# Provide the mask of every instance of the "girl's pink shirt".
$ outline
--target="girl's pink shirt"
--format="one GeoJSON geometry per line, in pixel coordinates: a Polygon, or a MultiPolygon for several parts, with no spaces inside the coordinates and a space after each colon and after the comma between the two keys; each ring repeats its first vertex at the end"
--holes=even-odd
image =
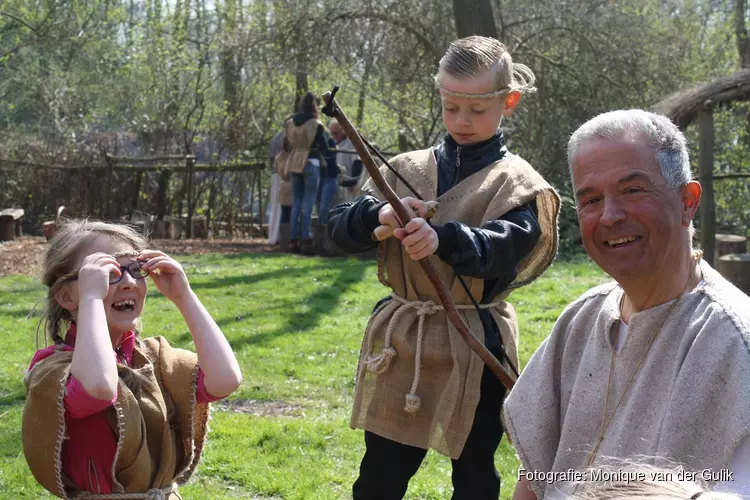
{"type": "MultiPolygon", "coordinates": [[[[117,436],[109,424],[104,411],[116,402],[117,393],[111,401],[99,400],[88,394],[81,384],[74,376],[70,375],[66,385],[66,394],[64,398],[66,431],[66,435],[62,445],[61,456],[62,470],[83,490],[95,493],[112,493],[112,476],[113,464],[117,446],[117,436]]],[[[136,336],[134,332],[130,331],[124,335],[120,347],[112,352],[118,363],[131,365],[136,336]]],[[[203,371],[199,367],[196,393],[197,402],[204,403],[216,401],[220,399],[209,394],[205,388],[203,371]]],[[[53,355],[60,347],[52,345],[38,351],[33,357],[29,370],[40,361],[53,355]]],[[[76,326],[72,325],[65,337],[64,351],[73,351],[76,337],[76,326]]]]}

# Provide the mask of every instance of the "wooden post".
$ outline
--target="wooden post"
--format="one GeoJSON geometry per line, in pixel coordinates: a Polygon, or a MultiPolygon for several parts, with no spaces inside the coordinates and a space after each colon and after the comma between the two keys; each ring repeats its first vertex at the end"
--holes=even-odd
{"type": "Polygon", "coordinates": [[[138,210],[138,204],[142,182],[143,175],[143,171],[139,171],[135,173],[134,190],[133,197],[131,201],[131,217],[132,219],[132,214],[138,210]]]}
{"type": "Polygon", "coordinates": [[[171,175],[171,171],[167,168],[164,168],[159,174],[155,208],[155,214],[158,220],[163,220],[168,211],[168,204],[167,200],[169,189],[169,184],[171,175]]]}
{"type": "Polygon", "coordinates": [[[105,157],[108,167],[107,181],[106,204],[106,218],[112,218],[111,200],[113,195],[112,190],[112,181],[114,168],[114,160],[107,155],[105,157]]]}
{"type": "Polygon", "coordinates": [[[261,181],[263,170],[258,169],[257,186],[258,191],[259,211],[259,237],[263,238],[264,236],[263,230],[264,220],[264,211],[262,192],[262,183],[261,181]]]}
{"type": "Polygon", "coordinates": [[[192,220],[194,208],[193,191],[194,175],[195,157],[189,154],[186,158],[187,181],[186,185],[187,205],[187,219],[186,236],[188,239],[192,237],[192,220]]]}
{"type": "Polygon", "coordinates": [[[702,198],[700,204],[700,216],[701,228],[700,232],[701,244],[704,254],[704,258],[710,265],[714,265],[716,221],[713,187],[713,156],[714,138],[713,109],[711,104],[708,100],[699,112],[698,116],[699,136],[699,178],[702,188],[702,198]]]}

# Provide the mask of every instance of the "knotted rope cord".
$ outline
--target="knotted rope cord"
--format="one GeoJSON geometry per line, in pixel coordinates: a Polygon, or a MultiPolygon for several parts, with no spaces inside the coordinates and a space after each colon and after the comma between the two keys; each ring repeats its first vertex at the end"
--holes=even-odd
{"type": "MultiPolygon", "coordinates": [[[[368,369],[378,374],[385,373],[390,366],[391,362],[396,356],[396,350],[391,344],[392,334],[399,317],[410,308],[416,310],[419,319],[417,335],[417,341],[415,357],[415,371],[410,391],[405,398],[405,412],[414,413],[419,410],[421,402],[419,397],[416,393],[419,385],[421,372],[421,356],[423,348],[424,330],[424,317],[445,309],[431,300],[425,301],[411,301],[392,293],[391,298],[402,305],[394,314],[389,323],[384,341],[384,347],[382,353],[376,356],[372,356],[372,343],[364,359],[368,369]]],[[[478,309],[488,309],[499,306],[503,302],[499,301],[491,303],[478,305],[478,309]]],[[[455,305],[456,310],[467,310],[474,309],[475,305],[455,305]]]]}
{"type": "Polygon", "coordinates": [[[88,492],[84,492],[74,497],[77,500],[162,500],[166,500],[170,494],[177,492],[177,487],[176,483],[173,483],[165,488],[153,488],[141,493],[113,493],[101,494],[88,492]]]}

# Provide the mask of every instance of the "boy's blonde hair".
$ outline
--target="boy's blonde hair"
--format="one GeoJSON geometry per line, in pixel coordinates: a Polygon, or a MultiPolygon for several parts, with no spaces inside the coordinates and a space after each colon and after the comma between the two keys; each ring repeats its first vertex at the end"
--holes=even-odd
{"type": "Polygon", "coordinates": [[[525,65],[513,62],[511,57],[504,45],[496,39],[482,36],[472,36],[453,41],[440,61],[438,72],[435,77],[435,83],[442,92],[455,97],[480,98],[493,98],[507,93],[511,91],[517,91],[522,93],[535,91],[535,77],[532,71],[525,65]],[[443,72],[457,79],[474,78],[486,70],[494,71],[496,84],[493,92],[486,94],[467,94],[452,92],[444,88],[439,79],[440,73],[443,72]]]}
{"type": "Polygon", "coordinates": [[[62,222],[60,227],[54,237],[49,242],[42,266],[41,280],[48,288],[47,303],[40,322],[44,324],[45,331],[55,344],[64,342],[60,334],[63,327],[68,325],[72,320],[70,312],[60,306],[55,299],[54,295],[58,290],[58,280],[67,274],[72,272],[81,250],[98,236],[102,235],[129,245],[135,250],[139,252],[147,248],[147,242],[145,238],[128,226],[113,224],[100,221],[68,219],[62,222]]]}

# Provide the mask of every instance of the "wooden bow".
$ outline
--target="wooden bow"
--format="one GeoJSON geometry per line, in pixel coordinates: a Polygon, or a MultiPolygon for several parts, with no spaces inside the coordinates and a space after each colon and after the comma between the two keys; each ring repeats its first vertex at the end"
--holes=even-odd
{"type": "MultiPolygon", "coordinates": [[[[336,86],[332,92],[326,92],[322,97],[326,105],[323,112],[329,116],[336,118],[359,155],[373,182],[393,208],[404,228],[411,219],[409,212],[381,174],[379,169],[360,135],[335,101],[336,86]]],[[[427,275],[438,295],[448,318],[464,340],[498,378],[509,391],[514,386],[514,380],[505,370],[499,360],[492,355],[489,351],[471,332],[457,311],[447,286],[443,282],[429,258],[419,260],[420,265],[427,275]]]]}

